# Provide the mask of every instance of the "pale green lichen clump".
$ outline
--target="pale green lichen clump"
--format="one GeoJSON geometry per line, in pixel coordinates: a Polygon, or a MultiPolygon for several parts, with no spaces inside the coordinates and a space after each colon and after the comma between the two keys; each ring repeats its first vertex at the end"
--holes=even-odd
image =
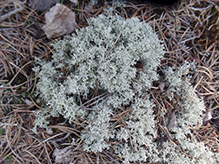
{"type": "Polygon", "coordinates": [[[190,132],[187,126],[194,126],[199,122],[204,108],[203,102],[196,96],[188,80],[182,80],[182,75],[170,68],[165,68],[167,76],[169,76],[170,89],[166,92],[172,91],[182,97],[184,110],[186,111],[177,117],[179,126],[174,129],[173,137],[179,140],[179,147],[173,147],[168,141],[165,143],[169,149],[162,150],[155,141],[157,133],[154,112],[155,105],[152,99],[147,94],[154,81],[158,80],[157,68],[164,53],[161,42],[150,26],[136,18],[126,19],[116,15],[112,16],[99,15],[98,17],[89,19],[89,26],[80,29],[70,36],[65,36],[63,40],[59,40],[52,44],[55,49],[51,62],[35,59],[39,65],[34,69],[38,73],[39,79],[37,86],[37,92],[44,101],[47,107],[36,113],[35,128],[38,126],[46,128],[49,123],[49,118],[62,116],[68,120],[72,125],[79,117],[87,122],[86,130],[82,130],[81,137],[84,143],[84,150],[96,153],[113,147],[115,152],[127,163],[136,161],[140,162],[147,161],[154,162],[159,161],[170,162],[174,156],[176,159],[183,148],[187,154],[195,156],[192,160],[186,156],[181,155],[183,159],[197,163],[206,158],[203,154],[205,147],[197,143],[190,142],[186,135],[190,132]],[[115,121],[115,116],[125,114],[123,120],[115,121]],[[178,80],[180,83],[176,85],[174,80],[178,80]],[[188,99],[188,95],[194,99],[188,99]],[[175,154],[169,151],[174,150],[175,154]]]}
{"type": "Polygon", "coordinates": [[[201,122],[203,119],[203,111],[205,110],[205,106],[203,101],[199,99],[190,83],[190,79],[187,75],[190,67],[194,66],[194,63],[186,63],[177,69],[172,67],[164,68],[166,77],[168,82],[169,82],[169,86],[167,90],[162,94],[168,95],[169,99],[172,99],[174,97],[178,97],[180,101],[175,104],[175,108],[176,107],[182,108],[176,114],[176,120],[177,126],[170,129],[171,135],[171,140],[176,142],[176,143],[165,141],[162,146],[160,154],[160,161],[170,164],[179,164],[183,163],[194,164],[217,163],[218,157],[215,156],[203,143],[197,142],[195,136],[192,134],[190,129],[201,122]]]}

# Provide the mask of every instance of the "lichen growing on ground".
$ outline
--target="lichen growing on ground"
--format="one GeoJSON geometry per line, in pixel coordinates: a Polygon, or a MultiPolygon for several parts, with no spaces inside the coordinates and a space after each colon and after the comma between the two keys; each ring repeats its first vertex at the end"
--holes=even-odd
{"type": "Polygon", "coordinates": [[[44,61],[40,59],[36,59],[38,66],[33,70],[38,73],[39,79],[37,86],[37,94],[46,102],[46,106],[43,110],[36,113],[35,128],[38,126],[46,128],[49,123],[49,118],[63,116],[71,124],[79,119],[85,120],[86,125],[81,132],[81,138],[84,143],[84,150],[96,153],[101,152],[105,149],[113,149],[126,163],[131,162],[161,162],[174,163],[176,158],[179,163],[185,161],[188,163],[201,163],[208,161],[212,162],[214,158],[208,159],[213,155],[203,144],[193,142],[190,128],[201,122],[204,105],[202,101],[198,98],[189,82],[188,70],[192,64],[188,63],[181,66],[178,70],[171,67],[162,67],[166,76],[166,80],[169,84],[168,89],[162,92],[169,95],[168,100],[177,97],[182,101],[175,105],[183,109],[176,112],[176,126],[170,129],[170,135],[168,139],[160,144],[156,140],[158,134],[157,129],[158,124],[155,118],[156,106],[154,100],[149,93],[153,83],[159,79],[157,68],[164,53],[163,46],[161,42],[150,26],[136,18],[125,19],[117,15],[111,16],[98,15],[98,17],[88,19],[89,26],[80,29],[74,34],[66,36],[61,40],[57,40],[53,45],[55,51],[51,61],[44,61]]]}

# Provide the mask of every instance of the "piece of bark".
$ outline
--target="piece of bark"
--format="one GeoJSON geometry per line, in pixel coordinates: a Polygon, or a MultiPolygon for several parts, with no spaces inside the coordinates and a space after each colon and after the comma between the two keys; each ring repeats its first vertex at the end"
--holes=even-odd
{"type": "Polygon", "coordinates": [[[75,13],[71,10],[65,6],[59,3],[58,2],[55,6],[50,9],[50,11],[45,14],[46,23],[47,24],[43,26],[42,29],[46,34],[49,39],[59,37],[63,35],[72,33],[77,27],[77,24],[75,20],[75,13]]]}

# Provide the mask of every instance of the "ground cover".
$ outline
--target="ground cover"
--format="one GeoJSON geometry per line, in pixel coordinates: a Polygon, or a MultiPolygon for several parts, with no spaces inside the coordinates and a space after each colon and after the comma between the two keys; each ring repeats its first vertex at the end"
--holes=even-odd
{"type": "MultiPolygon", "coordinates": [[[[34,56],[38,57],[42,59],[50,60],[53,52],[53,47],[49,44],[55,41],[47,38],[41,28],[45,23],[45,12],[34,10],[25,4],[9,1],[0,1],[1,15],[13,13],[7,17],[1,17],[0,21],[0,96],[1,100],[0,111],[0,157],[3,163],[54,163],[57,156],[64,162],[68,163],[72,162],[79,163],[120,163],[122,160],[111,151],[106,150],[99,154],[89,153],[82,150],[83,142],[78,142],[72,146],[72,138],[77,138],[82,128],[86,123],[82,119],[75,123],[76,127],[72,128],[64,118],[52,118],[48,129],[39,128],[37,135],[31,130],[34,126],[35,112],[42,109],[44,107],[38,96],[34,96],[35,87],[38,79],[32,70],[35,65],[34,60],[34,56]],[[61,154],[58,150],[62,150],[61,154]]],[[[192,78],[191,82],[198,95],[203,98],[206,106],[206,110],[208,114],[207,121],[203,120],[203,124],[198,125],[192,129],[194,135],[199,142],[204,142],[207,147],[212,151],[218,153],[218,114],[219,102],[219,51],[218,53],[219,22],[218,18],[219,14],[218,2],[183,1],[174,6],[170,6],[165,8],[148,4],[148,5],[133,2],[129,2],[123,7],[116,7],[113,11],[125,18],[136,17],[148,23],[164,42],[166,52],[161,64],[162,66],[171,64],[177,67],[186,61],[193,61],[197,62],[197,68],[196,72],[191,74],[192,78]]],[[[104,9],[109,8],[111,4],[106,5],[99,3],[91,8],[87,8],[88,1],[81,1],[77,6],[70,3],[65,4],[76,13],[77,21],[79,27],[83,27],[87,26],[87,18],[93,17],[105,12],[104,9]]],[[[156,113],[162,112],[165,115],[170,115],[174,102],[168,102],[162,95],[162,89],[159,89],[161,84],[154,84],[154,88],[150,91],[156,102],[158,107],[156,113]]],[[[166,138],[158,138],[160,143],[166,138]]],[[[159,130],[162,131],[162,123],[159,130]]],[[[157,121],[162,122],[162,119],[157,121]]]]}

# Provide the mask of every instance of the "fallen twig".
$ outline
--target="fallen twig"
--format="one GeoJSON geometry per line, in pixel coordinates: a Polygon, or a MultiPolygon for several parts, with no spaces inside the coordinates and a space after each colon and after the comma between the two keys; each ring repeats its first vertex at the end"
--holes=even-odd
{"type": "Polygon", "coordinates": [[[0,22],[2,22],[11,16],[15,14],[24,10],[24,7],[22,6],[18,8],[17,8],[14,10],[13,10],[6,14],[0,17],[0,22]]]}

